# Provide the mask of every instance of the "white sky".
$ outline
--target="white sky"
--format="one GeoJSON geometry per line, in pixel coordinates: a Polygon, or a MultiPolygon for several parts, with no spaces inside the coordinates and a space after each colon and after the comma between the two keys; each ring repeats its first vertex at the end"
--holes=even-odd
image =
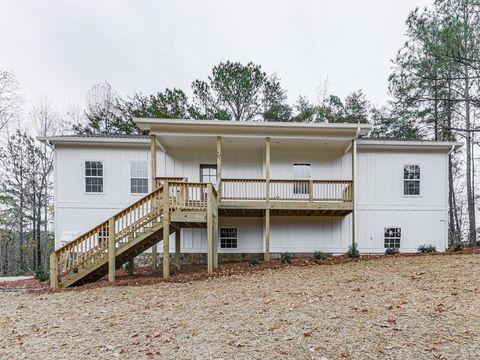
{"type": "Polygon", "coordinates": [[[410,11],[431,4],[432,0],[342,0],[292,1],[268,0],[206,1],[198,0],[180,1],[114,0],[76,1],[0,0],[0,68],[12,71],[16,76],[26,97],[33,101],[46,94],[60,110],[68,104],[84,105],[86,92],[95,83],[107,80],[120,95],[130,95],[138,91],[148,95],[168,87],[178,87],[190,94],[190,83],[197,78],[205,79],[214,65],[225,60],[258,63],[269,73],[277,73],[292,102],[301,94],[316,100],[318,88],[328,79],[330,92],[343,96],[354,90],[362,89],[375,104],[382,104],[387,98],[387,78],[390,73],[391,61],[404,42],[405,21],[410,11]]]}

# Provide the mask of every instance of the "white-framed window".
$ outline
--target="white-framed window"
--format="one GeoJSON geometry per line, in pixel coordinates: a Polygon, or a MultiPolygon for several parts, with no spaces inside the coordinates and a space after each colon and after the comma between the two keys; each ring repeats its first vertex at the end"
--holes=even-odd
{"type": "Polygon", "coordinates": [[[103,193],[103,161],[85,161],[85,191],[88,193],[103,193]]]}
{"type": "Polygon", "coordinates": [[[410,165],[404,165],[404,195],[409,196],[420,196],[420,166],[417,164],[412,164],[410,165]]]}
{"type": "Polygon", "coordinates": [[[305,179],[305,181],[298,181],[294,182],[294,186],[293,191],[294,194],[309,194],[309,183],[308,181],[311,177],[311,164],[307,163],[294,163],[293,166],[294,179],[298,180],[305,179]]]}
{"type": "Polygon", "coordinates": [[[131,162],[130,167],[130,190],[131,194],[143,194],[148,193],[148,162],[131,162]]]}
{"type": "Polygon", "coordinates": [[[386,227],[384,233],[384,247],[387,248],[400,248],[401,238],[401,228],[399,227],[386,227]]]}
{"type": "Polygon", "coordinates": [[[237,228],[220,228],[220,248],[227,249],[236,249],[238,244],[237,243],[237,228]]]}

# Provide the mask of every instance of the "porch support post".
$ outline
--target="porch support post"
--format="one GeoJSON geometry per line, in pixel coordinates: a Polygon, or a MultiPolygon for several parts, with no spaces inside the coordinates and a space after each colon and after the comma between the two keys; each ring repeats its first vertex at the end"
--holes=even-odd
{"type": "Polygon", "coordinates": [[[219,199],[217,198],[215,199],[216,205],[214,202],[213,207],[213,245],[212,243],[213,249],[213,265],[214,269],[218,269],[218,231],[219,233],[218,224],[218,203],[219,199]]]}
{"type": "Polygon", "coordinates": [[[115,281],[116,259],[115,236],[115,222],[114,217],[111,217],[108,222],[108,275],[108,279],[111,283],[115,281]]]}
{"type": "Polygon", "coordinates": [[[268,136],[266,139],[266,145],[265,152],[266,156],[265,161],[265,170],[266,186],[265,193],[267,203],[269,201],[270,193],[270,189],[269,185],[270,183],[270,139],[268,136]]]}
{"type": "Polygon", "coordinates": [[[50,256],[50,286],[53,288],[58,288],[58,257],[54,250],[50,256]]]}
{"type": "Polygon", "coordinates": [[[266,209],[265,212],[265,247],[264,260],[266,261],[270,261],[270,209],[266,209]]]}
{"type": "Polygon", "coordinates": [[[352,140],[352,158],[351,163],[352,161],[352,175],[351,194],[351,198],[353,207],[352,214],[352,244],[353,246],[356,242],[356,209],[355,192],[356,178],[357,156],[357,142],[356,139],[352,140]]]}
{"type": "Polygon", "coordinates": [[[212,184],[208,182],[207,187],[207,268],[208,274],[212,274],[214,269],[213,260],[213,221],[212,190],[212,184]]]}
{"type": "Polygon", "coordinates": [[[131,276],[134,274],[134,258],[131,258],[128,263],[128,275],[131,276]]]}
{"type": "Polygon", "coordinates": [[[180,262],[181,242],[181,229],[178,229],[175,233],[175,266],[177,270],[180,270],[181,265],[180,262]]]}
{"type": "Polygon", "coordinates": [[[216,146],[217,158],[217,179],[216,177],[217,191],[218,199],[221,199],[221,188],[222,168],[222,138],[219,136],[217,136],[216,146]]]}
{"type": "MultiPolygon", "coordinates": [[[[152,191],[156,189],[156,135],[152,134],[151,134],[150,139],[151,137],[151,189],[152,191]]],[[[156,271],[158,262],[157,256],[158,252],[157,244],[154,244],[151,249],[152,249],[152,261],[151,268],[152,266],[152,271],[156,271]]]]}
{"type": "Polygon", "coordinates": [[[164,187],[163,222],[163,278],[168,279],[170,274],[169,263],[169,246],[170,224],[169,197],[169,186],[168,182],[164,182],[164,187]]]}

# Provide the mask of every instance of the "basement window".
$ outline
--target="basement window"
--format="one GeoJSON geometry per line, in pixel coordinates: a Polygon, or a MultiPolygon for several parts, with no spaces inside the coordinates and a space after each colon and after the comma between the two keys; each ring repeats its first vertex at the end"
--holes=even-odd
{"type": "Polygon", "coordinates": [[[148,162],[132,162],[130,168],[130,184],[131,188],[130,190],[131,194],[143,194],[148,193],[148,162]]]}
{"type": "Polygon", "coordinates": [[[85,161],[85,191],[88,193],[103,193],[103,162],[99,161],[85,161]]]}
{"type": "Polygon", "coordinates": [[[404,195],[409,196],[420,196],[420,165],[404,165],[404,195]]]}
{"type": "Polygon", "coordinates": [[[387,227],[389,228],[385,228],[384,237],[384,247],[387,248],[400,248],[401,232],[401,228],[397,227],[387,227]]]}
{"type": "Polygon", "coordinates": [[[220,248],[227,249],[236,249],[237,247],[237,228],[220,228],[220,248]]]}

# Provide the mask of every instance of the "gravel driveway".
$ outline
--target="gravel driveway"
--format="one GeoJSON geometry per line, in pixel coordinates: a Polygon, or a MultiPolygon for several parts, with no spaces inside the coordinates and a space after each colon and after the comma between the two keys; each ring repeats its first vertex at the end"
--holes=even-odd
{"type": "Polygon", "coordinates": [[[107,287],[36,295],[28,294],[0,293],[0,358],[50,359],[55,358],[78,359],[147,358],[170,359],[323,359],[471,359],[480,358],[480,255],[469,255],[391,257],[326,266],[288,267],[251,274],[183,283],[165,283],[133,287],[107,287]]]}

